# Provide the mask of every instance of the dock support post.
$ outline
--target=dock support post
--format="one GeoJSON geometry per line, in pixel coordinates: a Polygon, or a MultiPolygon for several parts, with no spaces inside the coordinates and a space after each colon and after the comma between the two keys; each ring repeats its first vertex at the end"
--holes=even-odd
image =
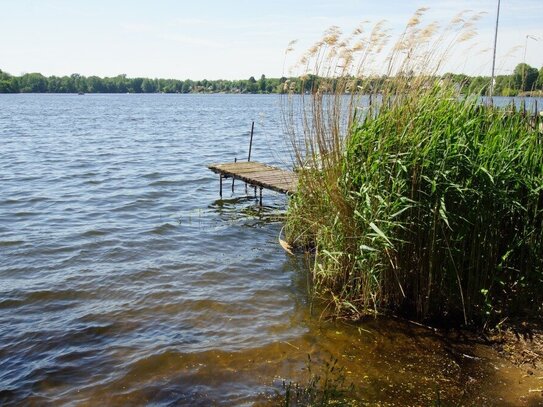
{"type": "MultiPolygon", "coordinates": [[[[231,188],[233,194],[234,192],[234,187],[235,177],[232,177],[232,184],[231,188]]],[[[237,163],[237,159],[236,157],[234,163],[237,163]]]]}
{"type": "Polygon", "coordinates": [[[261,207],[262,205],[262,193],[263,187],[260,187],[259,190],[260,190],[259,193],[259,203],[261,207]]]}
{"type": "Polygon", "coordinates": [[[219,174],[220,182],[220,191],[219,189],[220,198],[222,199],[223,194],[222,193],[223,187],[222,183],[223,185],[223,175],[221,174],[219,174]]]}

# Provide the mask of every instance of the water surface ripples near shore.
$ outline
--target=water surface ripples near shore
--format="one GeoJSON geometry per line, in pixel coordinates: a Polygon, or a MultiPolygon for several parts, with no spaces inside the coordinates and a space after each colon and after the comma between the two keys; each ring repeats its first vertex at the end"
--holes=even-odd
{"type": "Polygon", "coordinates": [[[281,97],[259,95],[0,95],[0,404],[73,405],[275,405],[284,380],[306,381],[308,354],[317,368],[330,358],[338,358],[358,398],[367,401],[417,405],[432,402],[438,388],[446,395],[465,393],[469,400],[515,402],[521,393],[505,391],[517,372],[512,365],[494,366],[497,357],[489,350],[454,344],[426,329],[391,321],[370,321],[359,325],[325,321],[310,312],[303,260],[289,257],[277,243],[287,202],[286,197],[267,191],[261,208],[240,183],[220,201],[217,177],[205,167],[212,162],[246,159],[251,120],[255,120],[253,159],[285,167],[289,166],[281,124],[281,97]],[[461,356],[476,351],[473,359],[461,356]]]}

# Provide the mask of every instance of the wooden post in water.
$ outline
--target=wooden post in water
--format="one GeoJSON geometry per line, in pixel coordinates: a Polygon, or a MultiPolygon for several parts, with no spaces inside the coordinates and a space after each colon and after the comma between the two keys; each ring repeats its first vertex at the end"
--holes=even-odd
{"type": "Polygon", "coordinates": [[[219,174],[220,180],[220,197],[222,200],[222,185],[223,175],[221,174],[219,174]]]}
{"type": "Polygon", "coordinates": [[[252,149],[253,136],[254,130],[254,120],[252,123],[250,137],[250,142],[248,156],[248,162],[250,162],[252,149]]]}
{"type": "MultiPolygon", "coordinates": [[[[254,129],[254,121],[252,121],[252,123],[250,135],[250,142],[248,156],[248,162],[250,162],[252,149],[252,145],[254,129]]],[[[247,196],[247,183],[245,183],[245,190],[247,196]]],[[[256,188],[255,190],[255,197],[256,195],[256,188]]]]}
{"type": "MultiPolygon", "coordinates": [[[[233,194],[234,192],[234,185],[235,179],[236,178],[232,177],[232,184],[231,189],[233,194]]],[[[237,159],[236,157],[234,163],[237,163],[237,159]]]]}

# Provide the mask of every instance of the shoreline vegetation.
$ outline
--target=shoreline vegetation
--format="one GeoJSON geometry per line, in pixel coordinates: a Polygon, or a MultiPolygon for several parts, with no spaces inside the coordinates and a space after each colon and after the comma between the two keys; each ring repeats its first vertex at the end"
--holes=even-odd
{"type": "MultiPolygon", "coordinates": [[[[111,77],[85,76],[77,74],[66,76],[45,76],[39,73],[28,73],[18,76],[12,75],[0,69],[0,93],[175,93],[179,94],[196,93],[200,94],[215,93],[264,94],[310,93],[322,83],[331,84],[330,78],[308,73],[298,77],[267,78],[264,74],[258,80],[253,77],[241,80],[185,80],[136,77],[132,78],[122,75],[111,77]]],[[[519,63],[511,75],[498,75],[495,80],[494,96],[526,96],[543,97],[543,66],[539,70],[524,63],[519,63]]],[[[491,77],[479,76],[470,76],[463,74],[447,73],[443,75],[434,75],[436,79],[446,80],[456,86],[463,95],[487,95],[491,77]]],[[[381,75],[359,80],[354,76],[350,78],[358,86],[364,85],[369,93],[374,93],[388,89],[387,84],[396,80],[395,76],[381,75]]],[[[336,78],[336,86],[340,86],[341,78],[336,78]]]]}
{"type": "Polygon", "coordinates": [[[420,9],[413,16],[385,59],[389,65],[386,79],[377,90],[364,76],[389,41],[386,29],[379,23],[367,32],[360,27],[346,37],[334,26],[300,59],[300,68],[319,76],[322,80],[311,83],[311,95],[290,99],[283,108],[285,127],[288,131],[299,179],[298,192],[290,199],[285,232],[290,245],[304,248],[314,259],[310,272],[316,297],[324,301],[326,314],[356,320],[368,315],[391,314],[434,326],[459,326],[486,329],[504,325],[513,320],[541,320],[543,305],[543,138],[541,132],[541,116],[534,117],[515,107],[499,108],[481,102],[474,94],[485,94],[484,85],[475,93],[467,85],[459,86],[455,76],[435,75],[455,44],[472,41],[477,36],[474,27],[480,15],[463,13],[455,17],[446,28],[439,29],[435,23],[422,24],[425,9],[420,9]],[[369,93],[371,103],[366,107],[359,101],[369,93]],[[454,44],[447,48],[440,48],[442,44],[454,44]]]}

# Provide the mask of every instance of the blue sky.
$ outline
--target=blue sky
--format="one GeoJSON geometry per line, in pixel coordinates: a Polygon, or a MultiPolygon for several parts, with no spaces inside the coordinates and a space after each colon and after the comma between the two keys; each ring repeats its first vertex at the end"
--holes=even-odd
{"type": "MultiPolygon", "coordinates": [[[[459,11],[470,9],[487,13],[479,23],[477,43],[482,48],[492,47],[496,0],[429,0],[425,1],[375,0],[289,0],[248,1],[244,0],[202,0],[196,1],[144,0],[0,0],[0,69],[18,75],[25,72],[41,72],[47,75],[62,75],[76,73],[87,75],[112,76],[122,73],[132,76],[203,79],[226,79],[258,77],[263,73],[272,78],[284,74],[284,52],[289,41],[296,39],[298,55],[318,39],[327,27],[335,24],[348,33],[362,20],[378,21],[384,19],[393,32],[400,32],[417,7],[428,6],[427,21],[435,20],[444,25],[459,11]]],[[[498,73],[509,73],[523,58],[526,47],[526,62],[539,68],[543,65],[543,0],[502,0],[498,53],[498,73]],[[526,39],[527,34],[539,39],[526,39]]],[[[446,69],[473,74],[489,74],[491,52],[476,57],[464,58],[460,52],[446,69]]]]}

